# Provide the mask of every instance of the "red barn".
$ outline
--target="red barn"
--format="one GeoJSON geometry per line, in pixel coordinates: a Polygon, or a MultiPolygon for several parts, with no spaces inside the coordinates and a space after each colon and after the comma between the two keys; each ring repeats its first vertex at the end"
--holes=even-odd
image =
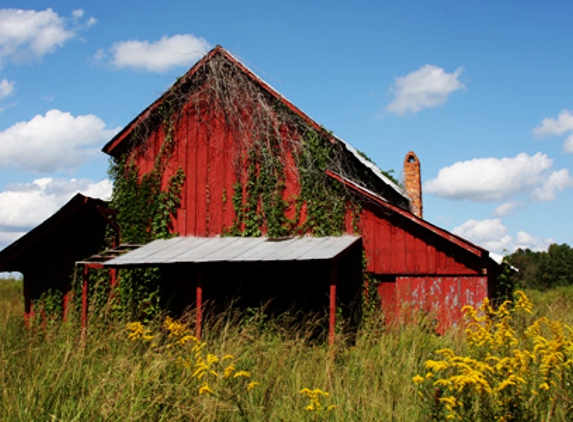
{"type": "Polygon", "coordinates": [[[442,327],[458,322],[464,304],[475,305],[495,293],[497,265],[490,259],[487,251],[422,219],[421,186],[418,158],[411,152],[405,157],[405,189],[397,185],[362,154],[320,126],[221,47],[216,47],[179,79],[167,92],[142,112],[102,149],[114,159],[114,195],[111,206],[117,210],[123,237],[133,243],[145,243],[171,233],[180,236],[179,240],[157,241],[103,264],[110,267],[162,266],[176,280],[170,287],[173,301],[180,306],[225,294],[241,296],[248,306],[270,297],[287,309],[293,301],[306,303],[311,310],[330,305],[332,325],[335,308],[342,305],[349,308],[360,298],[365,273],[371,289],[376,286],[386,318],[392,320],[420,310],[435,315],[442,327]],[[266,244],[231,244],[226,236],[266,237],[266,244]],[[324,238],[321,248],[309,241],[309,236],[324,238]]]}
{"type": "MultiPolygon", "coordinates": [[[[103,151],[119,162],[136,169],[140,180],[155,171],[159,173],[164,191],[178,171],[185,175],[180,187],[181,203],[174,211],[171,231],[182,236],[211,237],[230,234],[279,238],[297,235],[331,236],[345,233],[361,236],[366,268],[371,283],[377,286],[386,315],[395,316],[408,307],[434,313],[444,326],[459,321],[461,307],[466,304],[475,305],[494,293],[496,265],[485,250],[422,219],[421,190],[418,158],[410,152],[405,161],[406,191],[397,185],[352,147],[325,130],[221,47],[216,47],[186,73],[161,97],[145,110],[104,147],[103,151]]],[[[279,282],[293,285],[292,275],[279,282]]]]}

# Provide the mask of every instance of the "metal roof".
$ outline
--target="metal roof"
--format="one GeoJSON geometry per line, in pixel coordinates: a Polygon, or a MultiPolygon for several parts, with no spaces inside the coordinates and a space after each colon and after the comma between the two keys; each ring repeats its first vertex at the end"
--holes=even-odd
{"type": "Polygon", "coordinates": [[[149,266],[165,264],[189,263],[224,262],[244,262],[322,260],[333,259],[359,241],[360,237],[348,235],[343,235],[336,237],[303,237],[280,239],[272,239],[264,237],[216,237],[212,238],[196,237],[179,237],[163,240],[156,240],[118,257],[105,262],[103,266],[116,267],[139,266],[145,265],[149,266]]]}

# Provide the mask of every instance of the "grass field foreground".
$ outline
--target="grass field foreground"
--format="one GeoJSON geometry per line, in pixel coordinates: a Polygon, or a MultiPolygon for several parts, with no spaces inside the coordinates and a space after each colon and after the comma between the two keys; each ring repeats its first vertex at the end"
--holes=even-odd
{"type": "MultiPolygon", "coordinates": [[[[301,321],[287,316],[278,321],[266,320],[264,314],[255,312],[246,317],[232,312],[207,320],[203,341],[197,341],[185,325],[162,317],[144,325],[92,321],[83,336],[77,323],[49,324],[45,329],[29,330],[23,326],[22,284],[17,281],[0,281],[0,340],[0,419],[10,421],[84,421],[175,421],[179,420],[194,421],[407,421],[428,420],[428,408],[423,406],[419,396],[419,387],[411,380],[415,375],[426,373],[426,361],[439,358],[438,350],[454,349],[459,353],[467,352],[462,333],[451,333],[441,336],[431,332],[427,323],[388,330],[374,324],[360,331],[354,345],[348,346],[341,340],[333,348],[311,339],[318,320],[301,321]]],[[[549,313],[570,323],[573,300],[573,287],[554,293],[527,292],[533,299],[537,313],[549,313]]]]}

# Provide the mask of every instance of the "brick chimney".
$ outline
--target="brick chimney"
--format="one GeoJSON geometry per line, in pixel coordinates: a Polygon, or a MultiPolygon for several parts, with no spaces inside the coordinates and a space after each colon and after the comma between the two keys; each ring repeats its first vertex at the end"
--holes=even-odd
{"type": "Polygon", "coordinates": [[[413,214],[423,219],[422,191],[421,180],[421,171],[419,159],[414,152],[410,151],[406,156],[404,162],[404,183],[406,191],[411,200],[411,210],[413,214]]]}

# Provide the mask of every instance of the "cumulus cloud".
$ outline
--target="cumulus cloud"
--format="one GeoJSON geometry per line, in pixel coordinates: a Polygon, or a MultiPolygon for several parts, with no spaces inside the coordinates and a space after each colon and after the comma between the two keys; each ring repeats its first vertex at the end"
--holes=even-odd
{"type": "Polygon", "coordinates": [[[524,231],[518,231],[515,238],[509,235],[506,227],[500,218],[494,218],[492,219],[478,220],[470,219],[459,226],[453,228],[452,232],[482,247],[491,252],[498,253],[513,252],[519,248],[537,251],[542,251],[546,250],[550,244],[555,243],[553,239],[542,239],[531,235],[524,231]]]}
{"type": "Polygon", "coordinates": [[[480,158],[456,163],[439,171],[437,177],[426,182],[423,188],[426,192],[450,199],[466,199],[474,201],[504,201],[516,195],[527,194],[533,201],[546,201],[554,199],[557,192],[573,185],[573,179],[566,169],[550,171],[554,161],[544,154],[538,153],[532,156],[522,153],[515,157],[497,158],[480,158]]]}
{"type": "Polygon", "coordinates": [[[110,63],[117,68],[129,68],[154,72],[165,72],[174,67],[183,66],[189,66],[200,58],[211,48],[205,39],[196,37],[190,34],[179,34],[171,37],[164,36],[159,40],[154,42],[134,40],[119,42],[113,45],[108,52],[101,50],[96,53],[95,59],[99,61],[108,59],[109,54],[111,54],[110,63]]]}
{"type": "Polygon", "coordinates": [[[448,73],[442,68],[429,64],[405,76],[396,78],[395,83],[391,90],[395,94],[395,98],[386,108],[387,111],[398,115],[404,115],[408,113],[414,114],[425,108],[431,108],[444,104],[450,94],[466,87],[459,79],[464,69],[459,68],[452,73],[448,73]]]}
{"type": "Polygon", "coordinates": [[[513,251],[519,248],[524,249],[529,249],[535,251],[547,251],[549,246],[555,242],[555,240],[550,238],[546,239],[537,238],[523,231],[519,231],[513,246],[513,251]]]}
{"type": "Polygon", "coordinates": [[[538,126],[533,129],[533,133],[540,137],[562,135],[567,132],[573,131],[573,114],[568,110],[562,110],[559,114],[557,118],[544,118],[539,126],[538,126]]]}
{"type": "Polygon", "coordinates": [[[564,152],[569,153],[573,153],[573,135],[570,135],[565,141],[563,146],[564,152]]]}
{"type": "Polygon", "coordinates": [[[13,81],[9,81],[5,78],[0,81],[0,100],[1,100],[7,97],[13,92],[15,83],[13,81]]]}
{"type": "Polygon", "coordinates": [[[13,168],[40,173],[49,173],[61,170],[68,170],[77,168],[87,157],[97,152],[103,142],[111,138],[120,128],[109,129],[101,119],[94,115],[88,115],[74,116],[67,112],[54,109],[49,111],[44,115],[37,115],[28,121],[19,122],[0,133],[0,169],[7,168],[13,168]]]}
{"type": "Polygon", "coordinates": [[[0,9],[0,68],[5,61],[9,60],[15,63],[41,59],[44,55],[54,52],[57,48],[61,48],[67,41],[75,37],[78,29],[88,27],[95,23],[95,19],[91,18],[84,24],[79,21],[84,12],[80,10],[73,11],[71,19],[66,19],[49,8],[43,11],[15,9],[0,9]]]}
{"type": "Polygon", "coordinates": [[[512,240],[511,236],[507,233],[507,229],[499,218],[492,219],[478,220],[471,219],[459,226],[453,228],[452,232],[488,250],[497,251],[502,251],[508,247],[512,240]]]}
{"type": "Polygon", "coordinates": [[[569,135],[562,146],[565,153],[573,153],[573,113],[568,110],[562,110],[556,118],[544,118],[539,126],[535,127],[533,130],[533,134],[540,138],[543,138],[551,136],[561,136],[569,132],[569,135]]]}
{"type": "Polygon", "coordinates": [[[519,202],[511,201],[504,203],[496,207],[494,211],[494,216],[499,217],[503,217],[509,215],[514,210],[520,206],[519,202]]]}
{"type": "Polygon", "coordinates": [[[6,190],[0,193],[0,243],[4,241],[8,243],[39,224],[54,213],[79,192],[87,196],[99,198],[106,200],[111,196],[112,184],[108,179],[97,182],[84,179],[56,179],[47,177],[37,179],[30,183],[12,185],[6,190]]]}
{"type": "Polygon", "coordinates": [[[542,185],[534,189],[531,195],[531,198],[536,201],[542,202],[554,200],[557,192],[573,186],[573,178],[569,175],[569,171],[566,169],[561,169],[561,170],[552,172],[549,177],[543,181],[542,185]]]}

